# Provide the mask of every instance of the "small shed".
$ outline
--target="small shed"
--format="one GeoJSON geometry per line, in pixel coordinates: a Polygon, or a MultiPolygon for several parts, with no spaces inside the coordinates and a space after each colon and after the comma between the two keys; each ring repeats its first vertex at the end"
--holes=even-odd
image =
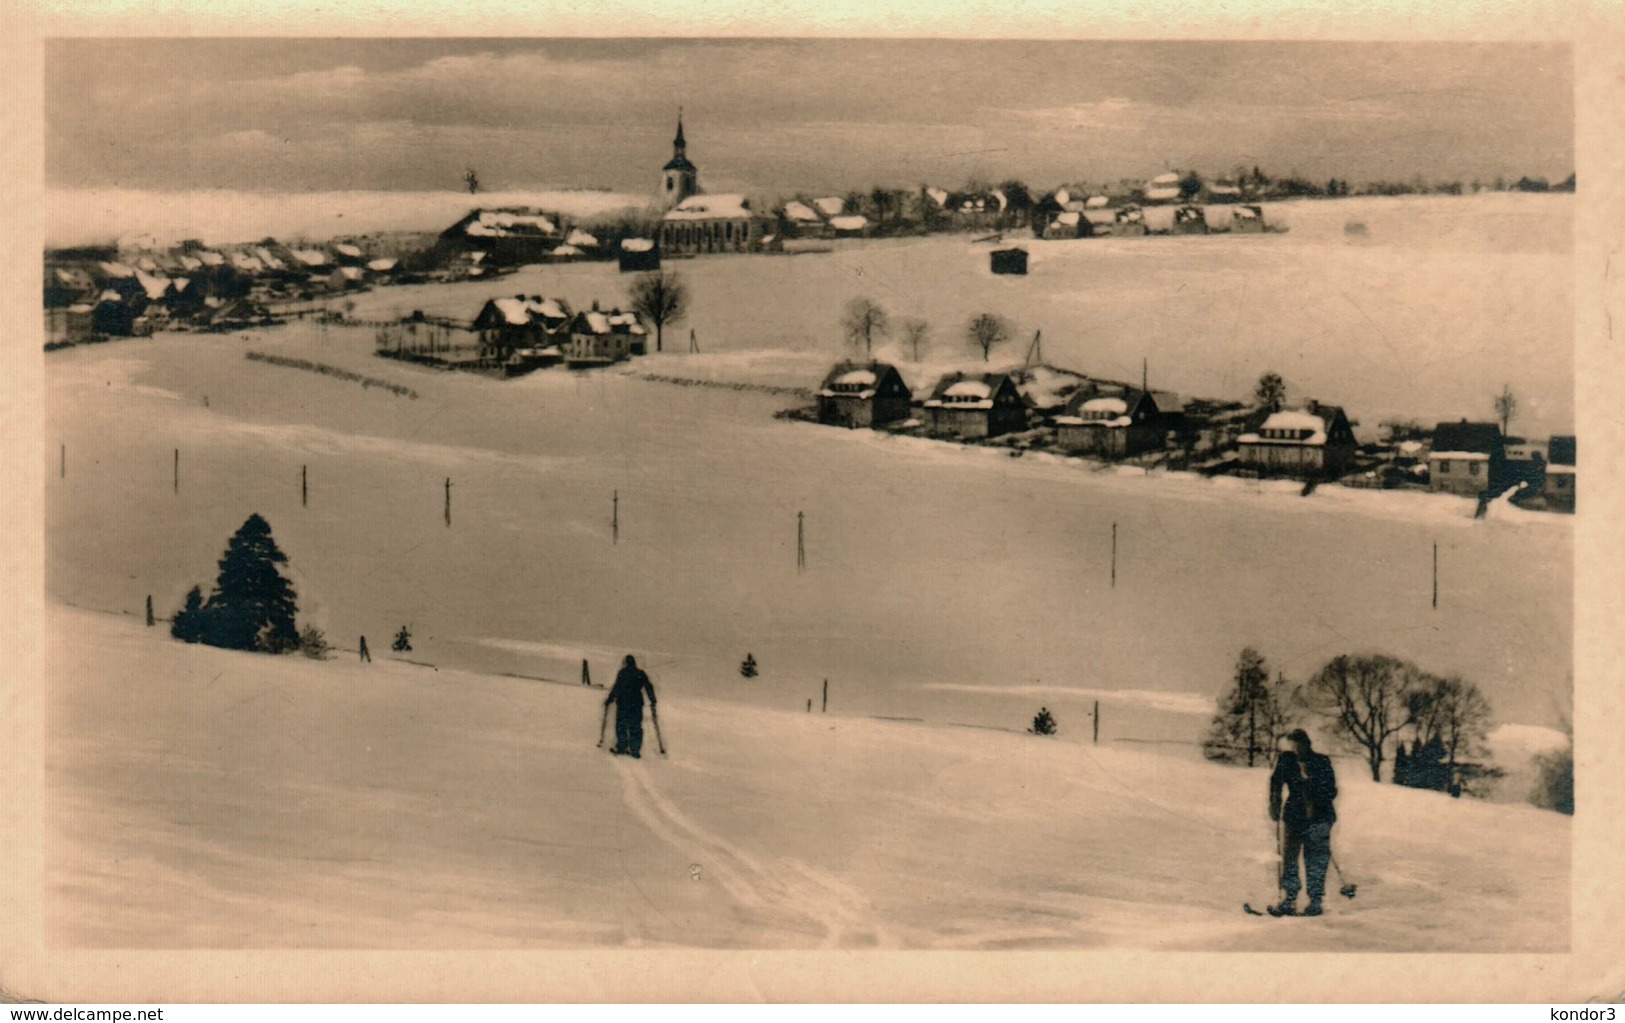
{"type": "Polygon", "coordinates": [[[640,272],[658,270],[661,264],[659,251],[653,240],[645,238],[629,238],[621,240],[619,248],[619,269],[623,272],[640,272]]]}
{"type": "Polygon", "coordinates": [[[970,376],[956,373],[943,377],[935,387],[931,396],[924,404],[930,432],[934,436],[964,439],[983,439],[1027,429],[1027,405],[1012,378],[1003,372],[970,376]]]}
{"type": "Polygon", "coordinates": [[[907,420],[910,414],[912,395],[900,372],[890,364],[878,362],[839,362],[831,369],[818,393],[818,421],[823,424],[857,428],[870,428],[907,420]]]}
{"type": "Polygon", "coordinates": [[[1504,439],[1497,423],[1474,423],[1464,419],[1458,422],[1437,424],[1429,457],[1429,489],[1434,492],[1444,492],[1476,497],[1486,492],[1499,492],[1506,476],[1504,439]]]}
{"type": "Polygon", "coordinates": [[[1028,271],[1028,254],[1026,250],[1018,247],[996,250],[990,253],[990,259],[991,269],[994,274],[1007,275],[1026,275],[1028,271]]]}

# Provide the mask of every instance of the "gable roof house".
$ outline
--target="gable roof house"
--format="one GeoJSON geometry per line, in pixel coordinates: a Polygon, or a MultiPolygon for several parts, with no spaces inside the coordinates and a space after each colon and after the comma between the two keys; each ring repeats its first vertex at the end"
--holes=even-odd
{"type": "Polygon", "coordinates": [[[482,346],[506,354],[517,350],[542,348],[556,343],[565,336],[572,317],[569,306],[561,300],[519,295],[512,297],[488,299],[470,325],[480,336],[482,346]]]}
{"type": "Polygon", "coordinates": [[[1441,423],[1436,426],[1429,456],[1429,489],[1433,492],[1444,492],[1476,497],[1487,493],[1494,494],[1504,488],[1506,475],[1504,439],[1496,423],[1473,423],[1464,419],[1455,423],[1441,423]]]}
{"type": "Polygon", "coordinates": [[[633,341],[642,343],[647,334],[635,316],[615,310],[608,312],[593,309],[577,313],[569,323],[569,340],[563,347],[566,364],[572,368],[580,368],[605,365],[625,360],[633,354],[633,341]]]}
{"type": "Polygon", "coordinates": [[[1262,475],[1283,475],[1304,478],[1335,478],[1347,472],[1358,446],[1348,419],[1341,406],[1319,404],[1311,400],[1302,409],[1284,409],[1268,415],[1256,431],[1242,434],[1238,439],[1242,464],[1262,475]]]}
{"type": "Polygon", "coordinates": [[[861,363],[845,361],[836,364],[826,376],[817,396],[818,423],[855,428],[869,428],[906,421],[910,415],[912,393],[897,369],[890,364],[878,362],[861,363]]]}
{"type": "Polygon", "coordinates": [[[1162,409],[1152,392],[1133,388],[1089,387],[1078,390],[1067,404],[1065,414],[1056,417],[1057,443],[1066,450],[1112,458],[1121,458],[1163,448],[1168,430],[1174,428],[1175,411],[1162,409]]]}
{"type": "Polygon", "coordinates": [[[485,252],[490,264],[513,265],[542,262],[565,240],[556,218],[544,211],[523,207],[492,208],[476,208],[441,233],[440,244],[462,252],[476,249],[485,252]]]}
{"type": "Polygon", "coordinates": [[[1027,429],[1027,406],[1011,376],[1004,373],[990,373],[971,376],[957,373],[942,377],[924,404],[929,431],[933,436],[966,439],[983,439],[1027,429]]]}

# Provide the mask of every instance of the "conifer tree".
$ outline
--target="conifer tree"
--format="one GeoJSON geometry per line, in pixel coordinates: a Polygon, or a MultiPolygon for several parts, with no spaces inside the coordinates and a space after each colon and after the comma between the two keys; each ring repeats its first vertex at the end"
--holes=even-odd
{"type": "Polygon", "coordinates": [[[277,567],[288,562],[272,536],[269,524],[258,514],[251,515],[233,536],[218,564],[219,574],[214,592],[204,606],[203,642],[224,648],[282,653],[298,647],[300,637],[295,622],[297,610],[295,590],[277,567]]]}

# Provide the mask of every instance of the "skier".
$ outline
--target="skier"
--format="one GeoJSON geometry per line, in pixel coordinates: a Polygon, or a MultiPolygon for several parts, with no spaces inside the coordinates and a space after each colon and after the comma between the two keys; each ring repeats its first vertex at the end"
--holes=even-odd
{"type": "Polygon", "coordinates": [[[1302,915],[1316,916],[1321,914],[1327,868],[1331,857],[1330,834],[1336,818],[1334,803],[1337,793],[1335,774],[1329,757],[1313,751],[1309,737],[1303,729],[1294,729],[1287,737],[1293,749],[1281,752],[1270,780],[1270,817],[1283,825],[1281,884],[1284,900],[1271,910],[1272,915],[1294,915],[1296,899],[1300,885],[1298,862],[1301,851],[1307,876],[1309,903],[1302,915]],[[1283,808],[1281,797],[1283,786],[1288,790],[1283,808]]]}
{"type": "Polygon", "coordinates": [[[371,663],[371,658],[365,636],[361,635],[359,641],[359,657],[361,661],[371,663]]]}
{"type": "Polygon", "coordinates": [[[643,693],[647,689],[651,710],[657,702],[654,690],[648,676],[638,668],[633,655],[627,655],[604,704],[606,710],[612,702],[616,705],[616,744],[612,751],[615,755],[627,755],[639,759],[643,736],[643,693]]]}

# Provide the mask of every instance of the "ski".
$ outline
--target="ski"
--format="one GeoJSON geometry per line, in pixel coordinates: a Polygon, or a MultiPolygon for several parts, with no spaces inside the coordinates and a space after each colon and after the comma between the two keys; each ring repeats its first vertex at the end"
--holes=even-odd
{"type": "Polygon", "coordinates": [[[1250,903],[1244,903],[1243,907],[1246,913],[1250,915],[1259,916],[1265,915],[1251,906],[1250,903]]]}
{"type": "Polygon", "coordinates": [[[1277,918],[1298,916],[1299,914],[1294,910],[1284,910],[1277,906],[1267,906],[1266,911],[1269,916],[1277,918]]]}

